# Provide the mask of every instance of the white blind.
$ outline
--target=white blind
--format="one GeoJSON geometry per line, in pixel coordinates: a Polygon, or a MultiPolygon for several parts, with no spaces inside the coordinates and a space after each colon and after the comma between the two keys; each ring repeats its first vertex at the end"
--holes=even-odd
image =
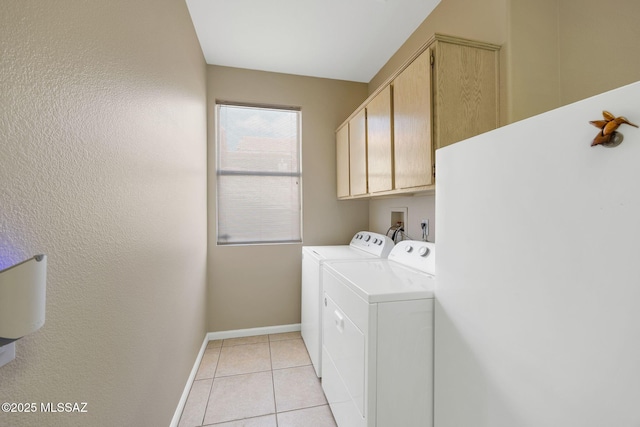
{"type": "Polygon", "coordinates": [[[301,219],[300,110],[226,104],[216,104],[217,134],[216,140],[217,154],[216,172],[217,176],[217,241],[218,245],[235,244],[301,242],[301,219]]]}

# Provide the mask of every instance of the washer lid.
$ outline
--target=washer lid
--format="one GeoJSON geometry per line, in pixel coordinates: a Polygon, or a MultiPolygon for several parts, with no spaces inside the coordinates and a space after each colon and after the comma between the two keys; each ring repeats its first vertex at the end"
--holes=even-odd
{"type": "Polygon", "coordinates": [[[372,303],[432,298],[434,298],[435,277],[431,275],[386,259],[373,259],[356,262],[342,261],[330,261],[325,263],[323,267],[326,271],[332,274],[367,302],[372,303]]]}

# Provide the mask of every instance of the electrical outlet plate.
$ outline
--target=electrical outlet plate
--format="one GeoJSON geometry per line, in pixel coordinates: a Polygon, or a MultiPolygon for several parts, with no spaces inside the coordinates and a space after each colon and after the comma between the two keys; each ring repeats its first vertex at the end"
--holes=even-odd
{"type": "Polygon", "coordinates": [[[428,241],[428,237],[430,233],[429,226],[429,219],[422,219],[419,224],[422,231],[422,240],[427,241],[428,241]]]}

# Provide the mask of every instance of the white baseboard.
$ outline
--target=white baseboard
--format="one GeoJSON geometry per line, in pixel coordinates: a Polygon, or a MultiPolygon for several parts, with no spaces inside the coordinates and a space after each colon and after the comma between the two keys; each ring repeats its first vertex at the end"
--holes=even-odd
{"type": "Polygon", "coordinates": [[[177,407],[171,422],[170,427],[177,427],[184,408],[198,369],[205,352],[208,342],[212,340],[216,340],[245,337],[258,335],[273,334],[291,332],[296,332],[301,330],[301,324],[284,325],[264,327],[236,330],[213,332],[207,333],[200,350],[197,356],[177,407]]]}
{"type": "Polygon", "coordinates": [[[296,332],[301,330],[301,324],[292,324],[288,325],[283,325],[236,330],[215,332],[209,332],[207,335],[208,340],[215,340],[235,338],[252,336],[269,334],[273,334],[291,332],[296,332]]]}
{"type": "Polygon", "coordinates": [[[186,384],[171,422],[170,427],[177,427],[178,425],[188,397],[192,385],[194,380],[201,361],[203,357],[209,340],[206,335],[203,343],[199,352],[197,356],[186,384]]]}

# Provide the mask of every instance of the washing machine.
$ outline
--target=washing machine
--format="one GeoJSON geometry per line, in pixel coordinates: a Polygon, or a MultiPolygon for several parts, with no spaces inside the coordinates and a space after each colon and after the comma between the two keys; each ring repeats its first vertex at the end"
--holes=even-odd
{"type": "Polygon", "coordinates": [[[433,425],[433,322],[435,275],[435,243],[406,240],[396,244],[387,259],[374,259],[360,262],[338,261],[326,262],[323,266],[323,323],[322,386],[336,421],[339,427],[429,427],[433,425]]]}
{"type": "Polygon", "coordinates": [[[395,243],[387,236],[367,231],[361,231],[354,235],[349,245],[323,246],[303,246],[302,251],[301,328],[301,334],[309,354],[317,376],[321,378],[322,336],[322,300],[323,296],[322,281],[322,263],[331,260],[350,260],[355,261],[382,258],[386,259],[395,243]]]}

